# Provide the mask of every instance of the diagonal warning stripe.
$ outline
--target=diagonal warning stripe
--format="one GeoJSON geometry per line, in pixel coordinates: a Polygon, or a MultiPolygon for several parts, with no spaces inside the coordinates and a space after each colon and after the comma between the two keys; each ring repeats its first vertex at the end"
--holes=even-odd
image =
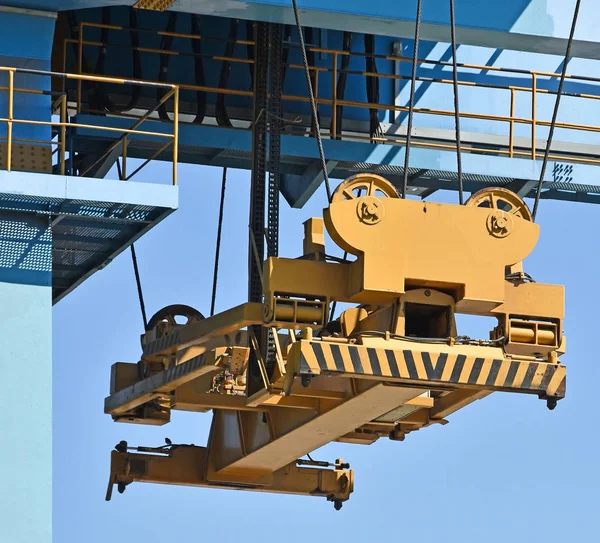
{"type": "Polygon", "coordinates": [[[433,353],[419,349],[403,350],[387,349],[335,343],[302,340],[291,347],[288,357],[288,361],[298,360],[296,366],[300,374],[336,373],[351,376],[368,376],[426,383],[437,383],[491,389],[516,391],[563,398],[565,393],[566,367],[560,364],[512,360],[508,358],[478,357],[467,356],[457,353],[433,353]]]}

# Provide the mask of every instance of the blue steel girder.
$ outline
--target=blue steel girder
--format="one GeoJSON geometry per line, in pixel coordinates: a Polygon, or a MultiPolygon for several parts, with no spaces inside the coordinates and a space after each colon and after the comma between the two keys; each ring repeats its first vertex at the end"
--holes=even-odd
{"type": "MultiPolygon", "coordinates": [[[[456,0],[457,43],[484,47],[563,56],[566,48],[566,36],[562,22],[572,12],[575,0],[506,0],[502,2],[489,2],[478,0],[456,0]]],[[[338,0],[298,0],[303,25],[317,28],[360,32],[404,38],[413,38],[416,0],[397,2],[386,0],[347,0],[341,4],[338,0]]],[[[290,0],[174,0],[168,10],[225,17],[294,24],[294,18],[290,0]]],[[[430,0],[424,3],[421,36],[424,41],[449,42],[448,20],[448,0],[430,0]]],[[[75,0],[7,0],[7,4],[19,8],[33,9],[51,12],[108,6],[133,6],[136,0],[75,0]]],[[[572,45],[572,57],[600,59],[600,50],[594,32],[586,32],[584,36],[578,35],[572,45]]],[[[595,12],[593,2],[584,3],[580,19],[592,19],[595,12]]]]}
{"type": "MultiPolygon", "coordinates": [[[[566,36],[558,35],[554,29],[561,27],[556,10],[549,10],[549,3],[562,4],[565,13],[572,12],[576,1],[554,0],[507,0],[503,2],[489,2],[478,0],[456,0],[456,36],[458,44],[563,56],[566,49],[566,36]]],[[[412,38],[414,34],[414,22],[416,10],[416,0],[397,2],[386,0],[348,0],[342,3],[337,0],[299,0],[302,25],[342,31],[364,32],[400,38],[412,38]]],[[[184,12],[294,24],[294,17],[290,0],[230,0],[214,3],[209,0],[176,0],[169,9],[184,12]]],[[[424,41],[439,42],[449,42],[449,5],[447,0],[430,0],[423,3],[421,37],[424,41]]],[[[600,54],[595,37],[589,39],[575,39],[572,45],[572,57],[600,59],[600,54]]]]}
{"type": "MultiPolygon", "coordinates": [[[[321,160],[313,160],[302,174],[283,174],[280,185],[280,191],[292,208],[301,208],[308,201],[324,180],[322,164],[321,160]]],[[[326,160],[327,175],[331,174],[339,162],[332,160],[326,160]]]]}
{"type": "MultiPolygon", "coordinates": [[[[226,166],[243,169],[251,169],[251,132],[242,130],[200,125],[186,124],[180,126],[179,139],[179,161],[185,163],[226,166]]],[[[323,139],[325,156],[331,168],[330,178],[343,179],[357,172],[370,172],[380,174],[398,184],[403,173],[405,150],[403,146],[352,141],[323,139]]],[[[462,156],[464,190],[471,192],[490,186],[515,186],[523,197],[533,197],[541,170],[541,160],[478,154],[464,152],[462,156]]],[[[319,158],[316,140],[310,137],[284,134],[281,139],[282,180],[281,191],[292,207],[301,207],[322,181],[322,175],[316,165],[319,158]]],[[[590,164],[550,161],[546,170],[542,197],[560,200],[600,203],[600,183],[598,179],[598,167],[590,164]],[[569,177],[556,174],[569,166],[569,177]]],[[[457,190],[456,155],[454,151],[420,147],[413,147],[410,156],[411,194],[419,196],[441,189],[457,190]]],[[[128,157],[148,158],[154,150],[156,143],[147,141],[155,138],[133,134],[129,138],[128,157]]],[[[76,141],[79,149],[87,150],[106,141],[106,132],[78,128],[76,141]]],[[[84,124],[92,124],[101,120],[103,124],[117,128],[127,128],[132,120],[120,118],[103,118],[80,114],[75,120],[84,124]]],[[[145,121],[141,128],[146,131],[164,131],[159,121],[145,121]]],[[[163,158],[170,161],[170,155],[165,154],[163,158]]]]}

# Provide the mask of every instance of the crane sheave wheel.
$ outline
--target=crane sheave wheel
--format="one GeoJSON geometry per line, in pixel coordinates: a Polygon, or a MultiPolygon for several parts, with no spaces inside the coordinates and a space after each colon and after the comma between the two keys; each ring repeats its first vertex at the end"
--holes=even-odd
{"type": "Polygon", "coordinates": [[[391,183],[381,176],[373,174],[358,174],[350,177],[341,183],[335,190],[332,197],[332,203],[346,200],[350,200],[366,196],[400,198],[396,189],[391,183]]]}
{"type": "Polygon", "coordinates": [[[189,306],[181,304],[176,304],[167,306],[158,311],[149,321],[145,331],[149,331],[155,328],[160,323],[167,323],[171,326],[182,325],[186,325],[192,322],[204,319],[204,316],[197,310],[189,306]],[[177,322],[177,317],[183,317],[187,319],[187,321],[183,323],[177,322]]]}
{"type": "Polygon", "coordinates": [[[475,207],[481,207],[500,210],[512,215],[519,217],[528,221],[532,221],[532,215],[526,203],[516,194],[508,189],[500,188],[485,188],[473,194],[465,203],[466,206],[475,207]]]}

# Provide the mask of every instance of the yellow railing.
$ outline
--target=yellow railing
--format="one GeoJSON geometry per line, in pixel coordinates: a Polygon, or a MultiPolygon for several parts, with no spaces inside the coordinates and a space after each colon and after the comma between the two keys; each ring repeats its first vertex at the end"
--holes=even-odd
{"type": "Polygon", "coordinates": [[[172,147],[172,183],[177,185],[177,172],[179,135],[178,130],[179,86],[172,84],[164,84],[110,77],[55,72],[0,66],[0,73],[8,73],[8,85],[0,88],[0,93],[7,92],[7,118],[0,118],[0,123],[6,123],[7,130],[6,139],[7,154],[6,159],[6,170],[11,171],[13,165],[12,152],[14,142],[28,143],[56,147],[51,154],[58,154],[59,171],[62,176],[66,173],[67,156],[67,130],[80,129],[96,130],[121,134],[96,161],[79,174],[84,176],[120,145],[122,146],[121,159],[121,180],[129,180],[150,162],[158,157],[170,147],[172,147]],[[15,75],[20,73],[53,79],[74,80],[80,85],[82,81],[91,81],[101,84],[136,85],[163,88],[167,91],[155,106],[144,113],[128,128],[123,128],[73,122],[69,118],[67,94],[63,92],[15,87],[15,75]],[[53,103],[50,113],[54,114],[58,112],[59,121],[49,120],[34,120],[15,117],[15,96],[22,93],[58,97],[53,103]],[[149,136],[168,140],[132,173],[127,176],[127,151],[129,140],[133,136],[149,136]],[[139,130],[143,122],[148,120],[153,113],[172,98],[175,115],[171,132],[139,130]],[[17,138],[13,138],[13,128],[15,124],[56,127],[58,130],[57,139],[48,140],[17,138]]]}
{"type": "MultiPolygon", "coordinates": [[[[538,118],[537,99],[540,94],[555,95],[555,91],[538,88],[539,78],[559,78],[559,73],[459,63],[459,70],[475,70],[523,76],[523,85],[505,85],[488,82],[457,81],[460,86],[508,91],[508,111],[506,115],[489,114],[464,110],[459,113],[461,118],[483,120],[508,125],[508,136],[506,144],[496,148],[477,147],[471,144],[463,145],[462,151],[517,157],[528,157],[534,160],[544,155],[537,150],[536,133],[538,127],[550,127],[551,121],[538,118]],[[529,94],[530,112],[529,116],[515,116],[515,106],[517,93],[529,94]],[[528,144],[515,145],[515,125],[530,125],[530,135],[528,144]]],[[[310,66],[317,105],[331,106],[331,129],[322,129],[323,134],[328,134],[332,139],[336,138],[390,143],[404,145],[407,137],[390,136],[376,137],[359,134],[337,133],[337,107],[373,109],[406,113],[409,107],[389,103],[381,104],[337,99],[338,76],[343,73],[399,81],[409,81],[411,77],[402,75],[343,69],[338,65],[340,57],[346,56],[371,57],[381,61],[404,62],[412,63],[412,59],[398,56],[360,53],[328,48],[309,47],[310,52],[331,55],[331,66],[310,66]],[[324,74],[331,76],[330,96],[325,97],[320,92],[319,81],[324,74]]],[[[78,52],[77,67],[82,73],[84,46],[109,47],[132,49],[126,46],[86,40],[84,34],[86,28],[105,28],[111,30],[154,34],[160,36],[166,35],[187,39],[229,41],[221,38],[209,38],[198,35],[140,29],[86,22],[80,22],[77,39],[65,39],[63,52],[66,64],[68,43],[75,44],[78,52]]],[[[226,95],[253,97],[253,92],[248,90],[226,89],[190,84],[180,84],[179,89],[226,95]]],[[[555,160],[600,164],[600,159],[594,157],[554,151],[548,158],[555,160]]],[[[581,99],[600,100],[600,79],[586,76],[567,75],[567,80],[598,85],[598,95],[581,93],[574,96],[581,99]]],[[[413,135],[412,144],[418,146],[456,150],[455,142],[442,143],[413,135]]],[[[557,128],[594,133],[600,132],[600,125],[556,122],[557,128]]],[[[414,114],[454,117],[454,110],[414,107],[414,114]]],[[[139,52],[161,55],[192,56],[196,54],[156,48],[137,47],[139,52]]],[[[418,76],[417,81],[431,84],[452,85],[453,79],[418,76]]],[[[205,58],[236,63],[253,64],[253,59],[204,55],[205,58]]],[[[283,94],[282,99],[287,102],[309,102],[308,96],[283,94]]],[[[446,67],[452,66],[449,62],[421,59],[418,64],[446,67]]],[[[232,40],[241,45],[256,45],[250,40],[232,40]]],[[[78,110],[81,110],[81,88],[79,84],[77,94],[78,110]]],[[[288,63],[287,68],[303,70],[302,65],[288,63]]],[[[296,48],[296,45],[285,44],[289,48],[296,48]]]]}

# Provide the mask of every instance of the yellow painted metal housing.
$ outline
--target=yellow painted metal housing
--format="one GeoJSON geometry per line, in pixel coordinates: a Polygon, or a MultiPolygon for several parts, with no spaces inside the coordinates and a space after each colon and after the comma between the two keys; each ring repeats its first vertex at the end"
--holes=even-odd
{"type": "Polygon", "coordinates": [[[247,303],[210,318],[196,318],[181,326],[172,318],[148,329],[142,337],[143,353],[137,364],[116,363],[112,369],[110,394],[104,408],[116,421],[159,425],[169,422],[171,411],[214,412],[207,447],[180,445],[131,449],[123,441],[112,454],[110,489],[115,483],[121,491],[133,481],[192,485],[323,496],[340,508],[353,490],[353,473],[343,461],[327,462],[301,458],[332,441],[369,445],[383,437],[401,441],[409,433],[436,423],[446,424],[448,415],[496,391],[536,395],[553,408],[565,394],[566,367],[558,360],[566,348],[561,326],[564,316],[564,288],[534,282],[523,270],[522,262],[534,248],[540,232],[520,198],[502,189],[476,194],[463,206],[400,199],[391,183],[376,175],[362,174],[340,184],[322,218],[311,218],[305,225],[304,253],[301,259],[268,258],[264,264],[264,303],[247,303]],[[497,325],[486,339],[472,339],[457,332],[455,317],[458,312],[496,318],[497,325]],[[356,259],[331,262],[325,251],[324,228],[334,241],[356,259]],[[267,353],[259,352],[252,326],[259,325],[271,333],[274,348],[267,353]],[[330,316],[331,302],[352,303],[337,319],[330,316]]]}

